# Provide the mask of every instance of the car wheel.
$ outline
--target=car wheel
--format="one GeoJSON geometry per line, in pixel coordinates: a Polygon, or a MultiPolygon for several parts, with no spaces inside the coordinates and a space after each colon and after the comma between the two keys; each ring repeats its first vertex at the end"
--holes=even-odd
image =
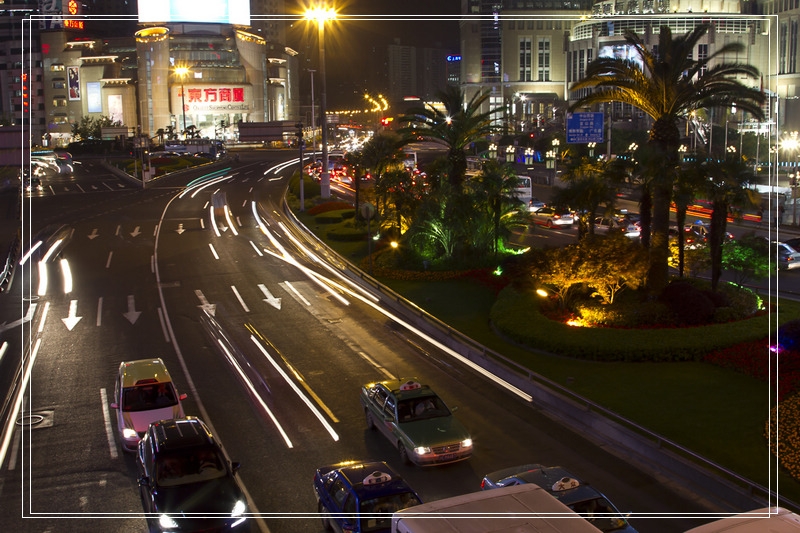
{"type": "Polygon", "coordinates": [[[548,219],[547,224],[548,227],[552,228],[556,227],[555,226],[552,219],[548,219]]]}
{"type": "Polygon", "coordinates": [[[404,445],[402,443],[398,443],[398,449],[400,457],[402,463],[406,465],[413,465],[413,464],[404,445]]]}
{"type": "Polygon", "coordinates": [[[370,411],[367,410],[366,415],[366,423],[368,430],[372,430],[376,429],[376,426],[375,426],[373,417],[370,411]]]}
{"type": "Polygon", "coordinates": [[[326,531],[332,531],[333,529],[329,519],[327,510],[322,503],[323,502],[318,502],[318,513],[320,514],[323,528],[326,531]]]}

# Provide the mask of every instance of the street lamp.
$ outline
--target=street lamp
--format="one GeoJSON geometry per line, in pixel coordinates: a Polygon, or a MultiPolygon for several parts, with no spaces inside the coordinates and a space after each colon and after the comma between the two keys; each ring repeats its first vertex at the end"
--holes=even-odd
{"type": "Polygon", "coordinates": [[[559,139],[554,138],[552,142],[553,150],[554,154],[553,167],[554,171],[553,176],[553,182],[554,184],[557,177],[557,164],[558,154],[559,150],[558,147],[560,143],[559,139]]]}
{"type": "Polygon", "coordinates": [[[321,102],[320,102],[322,146],[322,170],[320,178],[321,188],[321,195],[323,199],[330,198],[330,178],[328,166],[329,161],[328,154],[327,131],[326,100],[326,76],[324,42],[324,32],[325,22],[337,19],[335,9],[318,6],[306,10],[305,20],[316,21],[318,26],[319,50],[319,58],[321,82],[321,102]]]}
{"type": "Polygon", "coordinates": [[[184,138],[186,138],[186,128],[187,130],[186,121],[185,93],[184,84],[184,79],[186,75],[188,75],[189,70],[188,67],[183,66],[181,67],[175,67],[175,73],[181,78],[181,97],[183,116],[183,126],[184,138]]]}

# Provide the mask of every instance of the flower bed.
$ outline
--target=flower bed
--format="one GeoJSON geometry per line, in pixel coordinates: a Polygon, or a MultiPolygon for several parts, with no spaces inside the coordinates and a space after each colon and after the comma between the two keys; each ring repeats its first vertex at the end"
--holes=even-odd
{"type": "Polygon", "coordinates": [[[768,440],[772,454],[777,456],[780,466],[791,476],[795,479],[800,480],[800,392],[787,398],[771,410],[769,420],[767,421],[764,435],[768,440]]]}

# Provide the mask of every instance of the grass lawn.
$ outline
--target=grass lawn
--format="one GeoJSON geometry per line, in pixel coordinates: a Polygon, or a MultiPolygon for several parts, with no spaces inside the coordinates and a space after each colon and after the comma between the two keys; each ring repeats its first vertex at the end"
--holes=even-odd
{"type": "MultiPolygon", "coordinates": [[[[379,279],[383,283],[449,325],[488,347],[587,398],[759,484],[767,486],[774,477],[764,431],[769,412],[767,383],[736,372],[701,362],[594,362],[525,349],[497,335],[490,326],[489,318],[496,296],[492,289],[467,280],[435,281],[403,281],[379,279]]],[[[326,240],[326,227],[301,213],[300,220],[343,257],[358,265],[367,252],[366,243],[344,243],[326,240]]],[[[800,482],[780,471],[778,477],[781,496],[800,503],[800,482]]],[[[780,322],[800,317],[800,304],[782,300],[780,308],[780,322]]],[[[672,329],[669,335],[681,335],[681,329],[672,329]]]]}

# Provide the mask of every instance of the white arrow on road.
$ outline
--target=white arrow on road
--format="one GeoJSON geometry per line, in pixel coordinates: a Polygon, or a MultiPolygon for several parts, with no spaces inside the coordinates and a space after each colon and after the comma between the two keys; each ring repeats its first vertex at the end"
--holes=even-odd
{"type": "Polygon", "coordinates": [[[141,313],[142,312],[135,311],[135,303],[133,295],[128,295],[127,299],[128,309],[127,313],[123,313],[123,316],[129,320],[131,324],[134,324],[137,320],[141,313]]]}
{"type": "Polygon", "coordinates": [[[33,317],[33,313],[37,305],[36,303],[31,304],[25,317],[19,319],[9,324],[4,323],[0,325],[0,333],[5,331],[16,327],[30,321],[33,317]]]}
{"type": "Polygon", "coordinates": [[[195,293],[202,304],[197,306],[207,311],[210,315],[215,316],[216,305],[208,302],[206,298],[200,290],[195,290],[195,293]]]}
{"type": "Polygon", "coordinates": [[[140,226],[136,226],[134,230],[130,235],[133,237],[134,237],[138,236],[141,232],[140,231],[140,226]]]}
{"type": "Polygon", "coordinates": [[[185,231],[183,224],[184,223],[180,223],[179,222],[178,227],[175,231],[180,235],[181,234],[185,231]]]}
{"type": "Polygon", "coordinates": [[[77,300],[71,300],[69,307],[69,313],[67,318],[61,318],[67,328],[71,331],[74,327],[81,319],[82,317],[76,316],[77,308],[77,300]]]}
{"type": "Polygon", "coordinates": [[[99,236],[97,228],[94,228],[91,234],[90,233],[87,237],[91,240],[99,236]]]}
{"type": "Polygon", "coordinates": [[[263,293],[267,297],[263,300],[277,309],[277,310],[281,310],[281,298],[275,298],[266,287],[265,285],[259,284],[258,286],[263,293]]]}

